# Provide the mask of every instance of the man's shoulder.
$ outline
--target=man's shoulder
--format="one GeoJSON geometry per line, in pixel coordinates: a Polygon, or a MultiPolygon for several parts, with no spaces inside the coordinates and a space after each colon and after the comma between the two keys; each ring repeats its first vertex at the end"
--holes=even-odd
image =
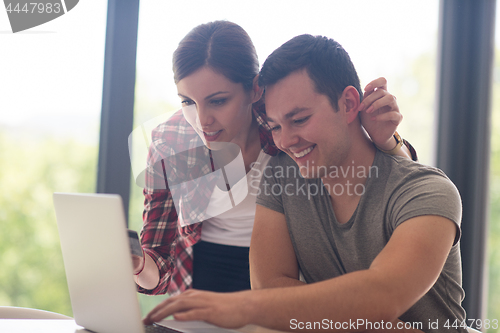
{"type": "Polygon", "coordinates": [[[441,169],[432,166],[426,165],[397,156],[390,156],[380,152],[379,164],[377,164],[379,181],[375,182],[380,186],[383,186],[388,194],[392,192],[392,196],[404,198],[409,201],[411,197],[417,196],[422,197],[434,197],[438,196],[447,197],[450,201],[457,202],[457,206],[461,201],[459,191],[455,185],[441,169]]]}
{"type": "MultiPolygon", "coordinates": [[[[373,189],[371,193],[377,189],[383,189],[384,193],[383,197],[387,204],[387,214],[393,227],[396,227],[402,223],[414,217],[426,215],[434,215],[444,217],[452,221],[459,227],[461,223],[462,207],[460,194],[457,188],[444,172],[438,168],[422,164],[402,158],[391,156],[382,156],[381,170],[383,169],[384,174],[373,189]]],[[[460,232],[458,232],[454,242],[457,242],[460,236],[460,232]]]]}
{"type": "Polygon", "coordinates": [[[383,183],[387,190],[409,200],[408,196],[431,197],[441,196],[446,197],[452,201],[460,202],[460,195],[456,186],[447,176],[443,171],[435,167],[418,163],[407,159],[396,156],[389,156],[383,153],[380,153],[383,161],[380,164],[380,168],[379,172],[384,173],[381,177],[383,183]]]}
{"type": "Polygon", "coordinates": [[[439,179],[452,183],[444,172],[438,168],[416,162],[400,156],[388,155],[379,151],[379,162],[376,166],[388,174],[388,178],[393,180],[400,179],[406,181],[412,179],[418,181],[423,181],[426,179],[439,179]]]}

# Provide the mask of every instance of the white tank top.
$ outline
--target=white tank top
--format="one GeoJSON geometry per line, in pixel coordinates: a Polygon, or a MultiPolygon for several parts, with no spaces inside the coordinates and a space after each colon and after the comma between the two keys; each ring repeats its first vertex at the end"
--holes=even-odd
{"type": "MultiPolygon", "coordinates": [[[[239,188],[245,188],[243,181],[247,183],[248,193],[244,199],[235,206],[221,214],[210,218],[204,221],[202,229],[201,240],[219,244],[236,246],[249,247],[254,222],[256,206],[256,200],[262,175],[271,157],[261,150],[257,159],[250,170],[244,178],[240,179],[234,187],[233,195],[237,194],[239,188]]],[[[227,198],[227,192],[224,192],[216,187],[209,206],[217,206],[218,197],[227,198]],[[216,193],[220,191],[220,196],[216,193]]]]}

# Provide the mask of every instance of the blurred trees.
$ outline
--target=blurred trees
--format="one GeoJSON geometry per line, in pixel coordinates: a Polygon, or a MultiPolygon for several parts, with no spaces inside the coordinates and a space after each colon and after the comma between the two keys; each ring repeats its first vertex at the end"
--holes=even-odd
{"type": "MultiPolygon", "coordinates": [[[[492,94],[493,98],[492,105],[493,110],[492,114],[491,131],[491,146],[490,179],[489,183],[490,189],[490,196],[489,200],[490,212],[490,216],[488,236],[488,243],[487,259],[489,272],[488,277],[489,289],[487,294],[488,298],[488,310],[486,318],[491,320],[496,319],[500,320],[500,50],[497,49],[495,53],[495,63],[493,77],[493,90],[492,94]]],[[[500,328],[496,330],[491,329],[487,332],[500,332],[500,328]]]]}
{"type": "Polygon", "coordinates": [[[48,137],[34,137],[24,133],[5,132],[0,134],[0,221],[1,230],[0,237],[0,305],[7,305],[38,308],[61,313],[72,316],[72,312],[66,282],[52,197],[52,192],[94,192],[95,185],[97,148],[66,139],[62,141],[48,137]]]}

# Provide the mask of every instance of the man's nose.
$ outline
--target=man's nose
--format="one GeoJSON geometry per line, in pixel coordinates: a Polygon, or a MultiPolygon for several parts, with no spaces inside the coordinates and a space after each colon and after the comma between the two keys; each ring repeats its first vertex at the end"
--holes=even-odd
{"type": "Polygon", "coordinates": [[[287,128],[282,128],[278,136],[280,136],[279,137],[276,143],[277,147],[281,149],[282,150],[288,150],[299,142],[299,138],[297,134],[292,130],[286,129],[287,128]]]}

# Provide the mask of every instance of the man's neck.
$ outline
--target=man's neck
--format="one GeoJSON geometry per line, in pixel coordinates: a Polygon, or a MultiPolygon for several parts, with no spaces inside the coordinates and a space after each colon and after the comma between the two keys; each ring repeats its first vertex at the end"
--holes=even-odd
{"type": "Polygon", "coordinates": [[[344,223],[348,221],[356,208],[362,195],[364,194],[366,182],[369,177],[372,168],[376,150],[372,142],[367,136],[361,128],[351,132],[351,147],[346,157],[340,165],[336,166],[330,166],[327,170],[332,170],[327,176],[322,178],[323,183],[329,193],[335,214],[339,223],[344,223]]]}

